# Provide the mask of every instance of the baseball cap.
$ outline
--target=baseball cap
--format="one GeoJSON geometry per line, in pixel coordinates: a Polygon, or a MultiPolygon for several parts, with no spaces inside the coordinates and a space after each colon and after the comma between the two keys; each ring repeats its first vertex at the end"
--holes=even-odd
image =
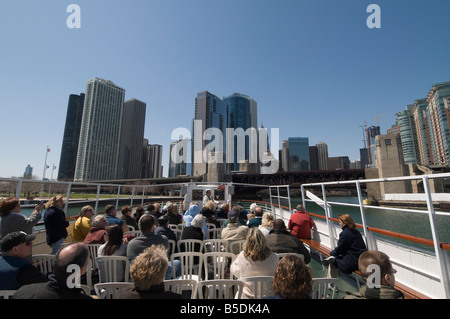
{"type": "Polygon", "coordinates": [[[233,210],[228,212],[228,218],[229,222],[235,223],[237,222],[239,217],[239,213],[236,211],[233,210]]]}
{"type": "Polygon", "coordinates": [[[10,250],[14,247],[23,243],[28,243],[32,241],[36,238],[36,234],[31,234],[29,235],[22,231],[16,231],[18,232],[14,232],[10,233],[3,237],[0,243],[1,250],[2,252],[6,252],[10,250]]]}

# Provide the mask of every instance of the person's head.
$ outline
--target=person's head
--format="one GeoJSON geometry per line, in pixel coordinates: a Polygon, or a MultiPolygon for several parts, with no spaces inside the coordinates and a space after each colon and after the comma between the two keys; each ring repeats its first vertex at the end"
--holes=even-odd
{"type": "Polygon", "coordinates": [[[45,207],[47,208],[47,209],[54,206],[55,207],[60,208],[64,207],[65,201],[64,202],[64,198],[62,195],[58,195],[53,197],[46,203],[45,207]]]}
{"type": "Polygon", "coordinates": [[[286,230],[286,226],[283,220],[281,219],[276,219],[275,221],[274,219],[273,225],[273,229],[286,230]]]}
{"type": "Polygon", "coordinates": [[[131,206],[127,205],[126,205],[122,207],[121,210],[122,215],[130,215],[132,211],[132,210],[131,206]]]}
{"type": "Polygon", "coordinates": [[[147,211],[150,212],[156,211],[155,210],[155,205],[153,204],[149,204],[147,207],[147,211]]]}
{"type": "Polygon", "coordinates": [[[352,230],[355,229],[356,226],[353,220],[350,215],[346,214],[342,214],[344,215],[338,215],[339,222],[342,229],[345,226],[352,230]]]}
{"type": "Polygon", "coordinates": [[[150,287],[160,285],[164,280],[166,272],[168,268],[168,258],[166,249],[162,246],[153,245],[144,250],[134,261],[134,262],[130,268],[130,275],[134,284],[136,289],[140,291],[144,291],[150,289],[150,287]]]}
{"type": "Polygon", "coordinates": [[[117,215],[117,211],[115,206],[113,205],[107,205],[105,208],[105,214],[111,216],[115,216],[117,215]]]}
{"type": "Polygon", "coordinates": [[[178,213],[178,206],[175,202],[172,206],[172,210],[171,212],[172,214],[177,215],[178,213]]]}
{"type": "Polygon", "coordinates": [[[250,212],[254,213],[255,209],[256,209],[257,205],[256,203],[253,203],[251,204],[249,210],[250,208],[250,212]]]}
{"type": "Polygon", "coordinates": [[[380,280],[379,283],[383,285],[392,286],[392,288],[395,284],[395,276],[396,270],[393,268],[388,255],[380,251],[374,250],[369,250],[362,253],[359,258],[358,263],[358,267],[360,272],[363,279],[367,282],[368,278],[375,270],[379,269],[380,280]]]}
{"type": "Polygon", "coordinates": [[[11,256],[23,258],[27,257],[32,255],[32,242],[37,236],[33,234],[29,235],[22,231],[15,231],[17,232],[12,232],[3,237],[0,243],[0,248],[3,254],[7,256],[11,256]]]}
{"type": "Polygon", "coordinates": [[[211,200],[209,201],[205,204],[205,206],[209,211],[214,213],[215,211],[215,203],[211,200]]]}
{"type": "Polygon", "coordinates": [[[167,215],[163,215],[158,218],[158,225],[162,227],[168,227],[169,221],[169,217],[167,215]]]}
{"type": "Polygon", "coordinates": [[[194,217],[200,213],[200,210],[198,206],[196,205],[191,205],[188,212],[190,216],[194,217]]]}
{"type": "Polygon", "coordinates": [[[192,227],[201,228],[204,226],[204,221],[203,216],[202,214],[198,214],[192,219],[191,224],[192,227]]]}
{"type": "Polygon", "coordinates": [[[208,197],[211,196],[211,190],[207,189],[206,192],[206,194],[208,197]]]}
{"type": "Polygon", "coordinates": [[[273,279],[273,292],[285,299],[303,299],[312,292],[312,274],[311,270],[303,261],[300,257],[293,255],[287,255],[281,259],[276,269],[273,279]]]}
{"type": "Polygon", "coordinates": [[[264,212],[263,213],[263,208],[258,206],[258,207],[255,208],[255,217],[262,217],[264,212]]]}
{"type": "Polygon", "coordinates": [[[60,283],[65,285],[69,276],[73,275],[73,268],[72,270],[68,267],[76,264],[80,269],[80,275],[84,275],[86,272],[88,263],[89,255],[89,250],[87,245],[81,242],[77,242],[68,245],[62,248],[56,253],[54,263],[54,273],[56,280],[60,283]]]}
{"type": "Polygon", "coordinates": [[[104,234],[106,244],[103,253],[106,256],[111,256],[118,249],[119,249],[122,244],[123,240],[123,231],[121,227],[117,224],[111,224],[113,225],[108,225],[105,230],[106,230],[104,234]]]}
{"type": "Polygon", "coordinates": [[[153,216],[149,214],[144,214],[139,220],[139,228],[142,232],[143,233],[148,233],[153,232],[153,231],[155,227],[155,221],[153,216]]]}
{"type": "Polygon", "coordinates": [[[138,216],[142,216],[142,213],[143,215],[145,211],[143,206],[138,206],[140,207],[136,208],[135,215],[138,216]]]}
{"type": "Polygon", "coordinates": [[[92,223],[92,227],[100,228],[105,229],[108,224],[108,223],[104,215],[97,215],[93,218],[92,223]]]}
{"type": "Polygon", "coordinates": [[[262,217],[261,226],[266,227],[273,227],[274,219],[273,215],[271,213],[265,212],[262,217]]]}
{"type": "Polygon", "coordinates": [[[303,205],[300,204],[296,206],[296,211],[301,212],[305,212],[305,209],[303,205]]]}
{"type": "Polygon", "coordinates": [[[267,244],[264,234],[263,234],[257,227],[249,228],[245,243],[243,245],[243,252],[244,256],[254,261],[262,261],[266,259],[271,253],[271,251],[267,244]]]}
{"type": "Polygon", "coordinates": [[[160,203],[154,203],[154,210],[157,212],[161,211],[160,210],[160,203]]]}
{"type": "Polygon", "coordinates": [[[89,205],[85,205],[87,206],[83,206],[80,211],[80,217],[84,217],[91,218],[94,212],[92,207],[89,205]]]}
{"type": "Polygon", "coordinates": [[[0,216],[3,217],[8,215],[12,212],[21,213],[20,202],[18,198],[13,198],[9,197],[11,198],[6,198],[1,201],[0,206],[0,216]]]}
{"type": "Polygon", "coordinates": [[[227,215],[229,224],[230,223],[238,223],[239,219],[239,212],[237,210],[233,209],[234,210],[229,211],[227,215]]]}

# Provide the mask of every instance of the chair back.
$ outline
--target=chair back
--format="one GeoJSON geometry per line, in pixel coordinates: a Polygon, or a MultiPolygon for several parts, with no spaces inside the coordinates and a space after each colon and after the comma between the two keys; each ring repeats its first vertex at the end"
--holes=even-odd
{"type": "Polygon", "coordinates": [[[236,258],[235,254],[227,252],[211,252],[204,254],[204,262],[205,280],[230,279],[230,267],[233,262],[236,258]]]}
{"type": "Polygon", "coordinates": [[[98,298],[101,299],[119,299],[120,295],[121,294],[123,290],[135,287],[133,283],[125,282],[109,282],[107,283],[98,283],[94,285],[95,292],[98,298]]]}
{"type": "Polygon", "coordinates": [[[311,299],[334,299],[336,287],[337,287],[338,279],[336,278],[313,278],[312,281],[312,288],[311,299]],[[330,293],[330,284],[332,288],[330,293]]]}
{"type": "Polygon", "coordinates": [[[273,276],[256,276],[254,277],[249,277],[241,278],[241,279],[251,291],[254,299],[261,299],[268,296],[272,295],[272,286],[273,276]]]}
{"type": "MultiPolygon", "coordinates": [[[[201,275],[203,266],[204,258],[203,253],[199,252],[183,252],[172,254],[171,261],[173,266],[175,259],[179,259],[181,263],[181,275],[179,279],[193,279],[198,281],[201,280],[201,275]]],[[[173,267],[173,279],[177,279],[175,272],[175,267],[173,267]]]]}
{"type": "Polygon", "coordinates": [[[51,254],[35,254],[37,255],[32,255],[32,264],[37,268],[45,275],[48,273],[53,271],[53,264],[55,257],[55,255],[51,254]]]}
{"type": "Polygon", "coordinates": [[[204,243],[203,240],[193,239],[182,239],[184,240],[179,240],[177,243],[178,251],[181,252],[203,252],[203,247],[204,243]]]}
{"type": "Polygon", "coordinates": [[[240,280],[226,279],[221,279],[217,280],[208,280],[199,282],[197,291],[198,293],[199,299],[241,299],[243,291],[244,286],[244,282],[240,280]]]}
{"type": "Polygon", "coordinates": [[[182,230],[177,228],[178,229],[172,229],[172,230],[174,233],[176,237],[176,238],[178,242],[181,238],[182,232],[182,230]]]}
{"type": "Polygon", "coordinates": [[[125,236],[127,235],[131,235],[135,237],[135,238],[141,236],[142,236],[142,231],[140,230],[132,230],[134,231],[129,231],[124,233],[123,235],[125,236]]]}
{"type": "Polygon", "coordinates": [[[229,241],[228,242],[228,251],[233,253],[237,255],[238,254],[242,251],[243,247],[243,243],[244,244],[246,240],[231,240],[229,241]]]}
{"type": "Polygon", "coordinates": [[[197,280],[189,279],[175,279],[171,280],[166,280],[164,281],[165,291],[169,291],[185,296],[190,299],[195,299],[197,296],[198,282],[197,280]]]}
{"type": "Polygon", "coordinates": [[[99,283],[112,282],[129,282],[130,270],[130,262],[128,258],[124,256],[98,256],[97,259],[97,264],[99,275],[99,283]]]}
{"type": "Polygon", "coordinates": [[[12,299],[12,296],[15,294],[16,290],[0,290],[0,299],[12,299]]]}
{"type": "Polygon", "coordinates": [[[210,228],[212,229],[208,229],[208,238],[213,239],[221,239],[221,235],[223,228],[210,228]]]}
{"type": "Polygon", "coordinates": [[[228,245],[228,241],[227,240],[217,239],[206,239],[208,240],[204,240],[203,249],[205,253],[210,252],[227,252],[228,245]]]}
{"type": "Polygon", "coordinates": [[[92,262],[92,269],[93,271],[97,270],[97,264],[96,259],[98,256],[98,248],[102,245],[100,244],[87,244],[88,248],[89,248],[90,258],[92,262]]]}
{"type": "Polygon", "coordinates": [[[280,261],[284,256],[290,255],[294,255],[297,256],[302,259],[303,262],[304,260],[304,256],[303,254],[295,253],[277,253],[275,254],[279,257],[280,261]]]}
{"type": "Polygon", "coordinates": [[[169,224],[168,227],[169,229],[174,230],[178,230],[179,228],[177,224],[169,224]]]}

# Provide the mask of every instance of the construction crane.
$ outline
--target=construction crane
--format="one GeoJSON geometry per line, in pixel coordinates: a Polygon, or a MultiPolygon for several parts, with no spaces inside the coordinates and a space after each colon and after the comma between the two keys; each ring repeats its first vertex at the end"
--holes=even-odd
{"type": "Polygon", "coordinates": [[[386,115],[384,114],[380,115],[378,115],[375,117],[371,119],[374,120],[376,119],[377,123],[377,126],[381,126],[379,124],[379,118],[383,117],[386,115]]]}

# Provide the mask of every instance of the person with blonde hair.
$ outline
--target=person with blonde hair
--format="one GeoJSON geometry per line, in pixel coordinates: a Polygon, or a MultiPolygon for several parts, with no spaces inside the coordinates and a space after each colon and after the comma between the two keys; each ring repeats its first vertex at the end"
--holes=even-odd
{"type": "MultiPolygon", "coordinates": [[[[238,279],[256,276],[273,276],[279,262],[279,258],[268,246],[265,237],[257,227],[249,229],[243,248],[230,267],[230,275],[234,276],[238,279]]],[[[243,292],[243,299],[252,299],[254,294],[252,284],[246,283],[243,292]]]]}
{"type": "Polygon", "coordinates": [[[303,261],[300,257],[293,255],[287,255],[281,259],[274,274],[272,286],[274,295],[266,298],[271,299],[310,299],[310,295],[312,291],[312,271],[303,261]]]}
{"type": "Polygon", "coordinates": [[[268,212],[267,212],[263,214],[261,223],[258,227],[265,236],[268,236],[270,231],[274,228],[273,227],[274,218],[272,214],[268,212]]]}
{"type": "Polygon", "coordinates": [[[326,265],[332,264],[331,273],[332,277],[337,277],[337,269],[346,274],[350,274],[354,271],[358,270],[358,260],[361,254],[367,250],[367,248],[360,232],[356,229],[356,225],[350,215],[346,214],[338,215],[340,227],[342,228],[336,248],[330,252],[330,257],[323,260],[322,263],[326,265]]]}
{"type": "Polygon", "coordinates": [[[82,207],[80,211],[80,214],[74,225],[72,235],[72,241],[75,242],[80,242],[84,241],[84,240],[89,233],[90,228],[92,225],[92,217],[94,213],[93,208],[89,205],[85,205],[87,206],[82,207]]]}
{"type": "Polygon", "coordinates": [[[48,245],[52,248],[51,254],[56,254],[60,248],[63,242],[68,235],[67,229],[65,229],[69,226],[69,222],[66,219],[65,213],[62,209],[65,204],[64,198],[61,194],[53,197],[47,202],[45,206],[47,210],[44,215],[44,221],[46,232],[46,241],[48,245]]]}
{"type": "Polygon", "coordinates": [[[182,296],[173,292],[165,291],[164,284],[165,277],[169,264],[166,249],[164,246],[154,245],[145,249],[135,260],[130,269],[130,275],[134,284],[134,288],[127,289],[122,292],[119,298],[122,299],[181,299],[182,296]]]}

